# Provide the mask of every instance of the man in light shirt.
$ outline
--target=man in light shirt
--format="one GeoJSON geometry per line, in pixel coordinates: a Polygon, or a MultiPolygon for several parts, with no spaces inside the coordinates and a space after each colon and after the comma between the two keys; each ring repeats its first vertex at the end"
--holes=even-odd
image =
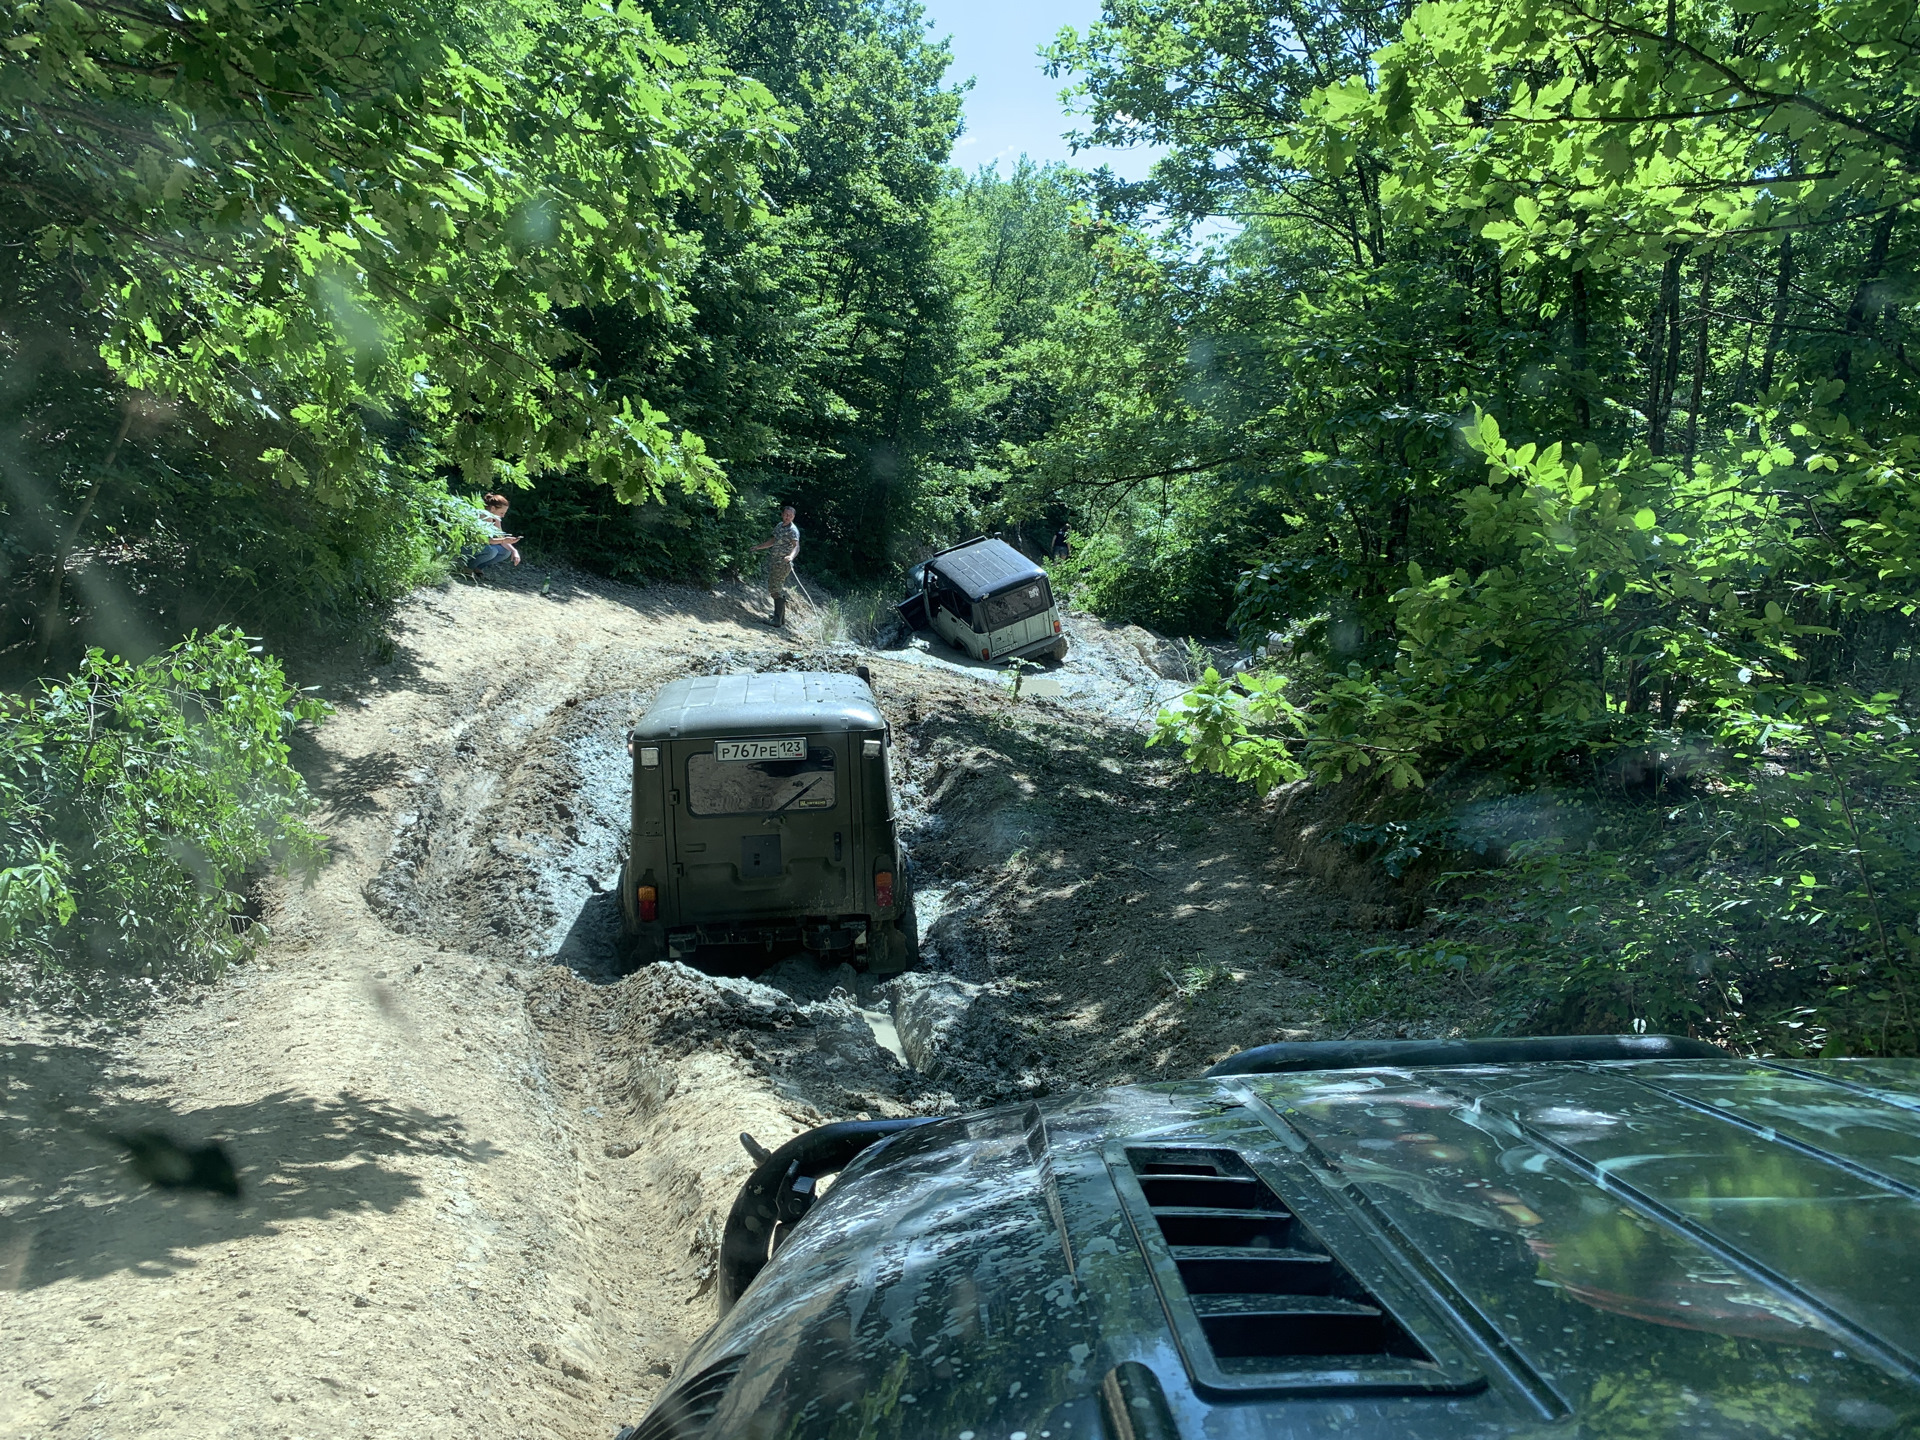
{"type": "Polygon", "coordinates": [[[786,615],[786,582],[791,576],[800,541],[800,532],[795,522],[796,510],[790,505],[782,508],[780,520],[769,539],[754,547],[755,551],[770,550],[768,581],[768,589],[773,608],[771,624],[784,628],[786,615]]]}

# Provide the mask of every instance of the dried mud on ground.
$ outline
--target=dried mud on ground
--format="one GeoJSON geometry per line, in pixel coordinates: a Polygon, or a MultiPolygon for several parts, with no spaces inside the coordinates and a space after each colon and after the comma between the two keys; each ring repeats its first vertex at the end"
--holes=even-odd
{"type": "Polygon", "coordinates": [[[420,593],[398,613],[388,662],[317,661],[302,675],[339,708],[301,750],[334,855],[314,885],[273,884],[264,898],[273,943],[225,979],[132,1016],[16,1011],[1,1022],[0,1436],[606,1436],[637,1417],[711,1318],[719,1225],[749,1167],[739,1132],[774,1146],[811,1124],[861,1114],[935,1113],[1067,1086],[1187,1076],[1244,1045],[1319,1032],[1325,962],[1379,936],[1386,910],[1281,861],[1271,812],[1145,746],[1140,720],[1177,687],[1119,632],[1082,620],[1055,698],[1013,698],[1001,676],[916,649],[867,655],[767,630],[751,592],[628,587],[528,568],[507,582],[420,593]],[[863,659],[892,722],[922,904],[924,970],[887,986],[795,956],[758,978],[715,978],[674,964],[618,978],[610,954],[628,788],[622,735],[666,680],[697,670],[851,667],[863,659]],[[100,1127],[224,1140],[242,1169],[240,1202],[158,1193],[134,1179],[100,1127]]]}

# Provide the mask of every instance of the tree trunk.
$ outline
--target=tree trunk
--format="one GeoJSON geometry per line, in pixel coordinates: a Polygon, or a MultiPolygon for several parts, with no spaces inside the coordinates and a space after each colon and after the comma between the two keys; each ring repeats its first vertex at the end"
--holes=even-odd
{"type": "Polygon", "coordinates": [[[1668,294],[1666,347],[1663,371],[1663,392],[1660,410],[1664,451],[1667,428],[1671,420],[1684,341],[1680,296],[1680,278],[1681,264],[1676,262],[1668,294]]]}
{"type": "Polygon", "coordinates": [[[1782,340],[1788,312],[1792,271],[1792,231],[1787,231],[1781,239],[1776,277],[1773,314],[1759,379],[1759,392],[1763,396],[1770,391],[1774,383],[1776,361],[1782,340]]]}
{"type": "Polygon", "coordinates": [[[1623,679],[1622,710],[1625,715],[1639,714],[1644,708],[1644,695],[1641,684],[1642,667],[1638,659],[1629,658],[1625,662],[1625,673],[1623,679]]]}
{"type": "Polygon", "coordinates": [[[1588,391],[1590,328],[1590,304],[1585,268],[1575,268],[1571,276],[1572,298],[1571,304],[1573,373],[1571,377],[1575,423],[1582,432],[1590,431],[1592,424],[1588,391]]]}
{"type": "Polygon", "coordinates": [[[1853,357],[1857,341],[1866,331],[1879,308],[1874,296],[1886,260],[1897,211],[1889,208],[1880,218],[1874,227],[1865,264],[1846,318],[1844,344],[1835,365],[1834,377],[1845,383],[1850,383],[1853,357]]]}
{"type": "Polygon", "coordinates": [[[1665,453],[1666,417],[1663,408],[1664,397],[1669,393],[1663,345],[1668,313],[1677,301],[1678,276],[1681,259],[1677,252],[1666,257],[1655,304],[1650,315],[1645,344],[1649,374],[1649,385],[1647,405],[1649,450],[1657,456],[1665,453]]]}
{"type": "Polygon", "coordinates": [[[1683,688],[1674,676],[1664,676],[1659,703],[1659,722],[1662,728],[1667,728],[1672,725],[1680,702],[1683,696],[1683,688]]]}
{"type": "Polygon", "coordinates": [[[43,669],[48,662],[58,633],[67,567],[76,542],[96,502],[108,473],[129,433],[134,413],[130,400],[124,404],[121,425],[80,507],[56,548],[52,573],[40,615],[40,632],[35,663],[43,669]]]}
{"type": "Polygon", "coordinates": [[[1716,256],[1710,251],[1700,261],[1699,272],[1698,315],[1694,359],[1689,401],[1685,463],[1690,468],[1697,448],[1700,415],[1709,360],[1709,314],[1716,256]]]}

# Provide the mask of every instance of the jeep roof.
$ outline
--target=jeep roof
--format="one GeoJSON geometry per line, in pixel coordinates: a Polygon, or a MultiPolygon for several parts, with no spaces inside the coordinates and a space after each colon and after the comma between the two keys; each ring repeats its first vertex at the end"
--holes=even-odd
{"type": "Polygon", "coordinates": [[[1895,1437],[1920,1425],[1920,1061],[1742,1061],[1655,1037],[1591,1037],[1546,1063],[1500,1063],[1525,1048],[1345,1055],[1373,1068],[1319,1069],[1295,1047],[1193,1080],[1064,1095],[938,1121],[850,1122],[802,1135],[761,1165],[737,1202],[722,1252],[723,1305],[740,1281],[741,1237],[782,1220],[791,1235],[692,1354],[637,1436],[941,1437],[945,1440],[1184,1440],[1342,1435],[1350,1440],[1498,1440],[1502,1437],[1895,1437]],[[845,1170],[810,1213],[811,1171],[825,1152],[845,1170]],[[1577,1058],[1666,1053],[1667,1059],[1577,1058]]]}
{"type": "Polygon", "coordinates": [[[935,566],[971,599],[980,600],[1012,586],[1044,575],[1042,568],[1005,542],[998,539],[979,537],[930,556],[926,564],[935,566]]]}
{"type": "Polygon", "coordinates": [[[856,676],[832,672],[784,672],[691,677],[668,683],[631,733],[636,740],[761,733],[800,728],[813,733],[886,730],[886,722],[867,683],[856,676]]]}

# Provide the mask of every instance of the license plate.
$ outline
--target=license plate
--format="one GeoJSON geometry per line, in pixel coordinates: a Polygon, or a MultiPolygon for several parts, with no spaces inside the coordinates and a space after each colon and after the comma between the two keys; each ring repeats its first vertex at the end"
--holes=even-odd
{"type": "Polygon", "coordinates": [[[805,760],[807,753],[806,740],[802,737],[778,737],[715,741],[715,759],[724,762],[747,762],[777,760],[805,760]]]}

